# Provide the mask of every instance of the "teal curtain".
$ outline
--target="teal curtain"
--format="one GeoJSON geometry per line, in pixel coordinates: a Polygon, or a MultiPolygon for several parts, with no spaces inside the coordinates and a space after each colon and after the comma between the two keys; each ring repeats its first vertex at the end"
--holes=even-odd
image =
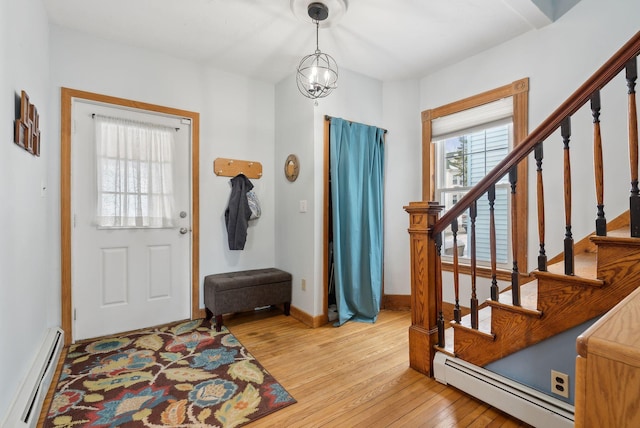
{"type": "Polygon", "coordinates": [[[382,289],[383,261],[383,173],[384,151],[384,129],[351,122],[332,117],[330,129],[330,163],[332,203],[333,238],[336,302],[338,314],[336,325],[341,325],[350,320],[375,323],[379,312],[382,289]]]}

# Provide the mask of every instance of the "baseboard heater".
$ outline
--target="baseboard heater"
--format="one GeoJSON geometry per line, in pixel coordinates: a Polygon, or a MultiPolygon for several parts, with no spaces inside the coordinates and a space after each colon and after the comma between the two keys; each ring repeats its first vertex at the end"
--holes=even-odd
{"type": "Polygon", "coordinates": [[[60,355],[64,346],[63,331],[59,328],[51,328],[46,333],[44,339],[29,371],[17,393],[2,426],[19,428],[36,427],[43,403],[55,372],[60,355]]]}
{"type": "Polygon", "coordinates": [[[437,381],[453,386],[535,427],[548,427],[561,428],[574,426],[574,407],[569,404],[482,368],[437,351],[434,361],[434,376],[437,381]]]}

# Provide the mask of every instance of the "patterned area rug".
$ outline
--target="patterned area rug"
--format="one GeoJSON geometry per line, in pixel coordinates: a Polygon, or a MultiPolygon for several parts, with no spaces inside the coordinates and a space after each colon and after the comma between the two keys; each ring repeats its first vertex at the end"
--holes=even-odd
{"type": "Polygon", "coordinates": [[[246,350],[225,327],[219,333],[210,328],[210,321],[195,320],[73,345],[69,349],[45,423],[45,427],[220,427],[239,427],[296,402],[288,393],[246,350]]]}

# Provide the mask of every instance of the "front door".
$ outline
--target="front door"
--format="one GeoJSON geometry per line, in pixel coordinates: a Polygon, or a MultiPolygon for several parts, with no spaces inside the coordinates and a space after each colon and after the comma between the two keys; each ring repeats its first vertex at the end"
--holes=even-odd
{"type": "Polygon", "coordinates": [[[191,127],[186,119],[108,105],[74,100],[72,107],[72,172],[71,176],[72,210],[72,270],[73,340],[79,340],[157,325],[190,317],[191,254],[190,165],[191,127]],[[97,203],[97,179],[95,125],[94,114],[175,128],[175,145],[173,164],[174,225],[165,227],[101,227],[96,223],[97,203]]]}

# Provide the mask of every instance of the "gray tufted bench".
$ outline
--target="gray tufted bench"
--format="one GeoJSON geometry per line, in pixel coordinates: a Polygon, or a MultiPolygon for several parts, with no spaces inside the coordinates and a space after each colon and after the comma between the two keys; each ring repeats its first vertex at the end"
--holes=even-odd
{"type": "Polygon", "coordinates": [[[291,292],[291,274],[275,268],[267,268],[209,275],[204,278],[204,300],[208,319],[215,315],[216,331],[220,331],[222,324],[222,314],[251,310],[259,307],[284,303],[284,313],[288,316],[290,312],[291,292]]]}

